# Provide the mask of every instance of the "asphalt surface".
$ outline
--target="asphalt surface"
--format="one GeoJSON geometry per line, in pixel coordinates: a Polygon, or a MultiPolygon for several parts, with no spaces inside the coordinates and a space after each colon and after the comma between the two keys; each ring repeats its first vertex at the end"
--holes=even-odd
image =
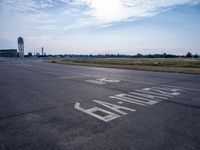
{"type": "Polygon", "coordinates": [[[0,150],[200,150],[200,75],[154,72],[104,68],[51,64],[35,60],[5,60],[0,63],[0,150]],[[140,95],[146,92],[150,92],[150,95],[140,95]]]}

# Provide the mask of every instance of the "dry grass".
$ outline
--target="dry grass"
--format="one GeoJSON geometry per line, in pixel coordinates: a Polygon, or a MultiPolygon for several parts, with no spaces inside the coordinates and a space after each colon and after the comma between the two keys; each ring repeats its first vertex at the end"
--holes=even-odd
{"type": "Polygon", "coordinates": [[[101,59],[79,59],[71,60],[53,61],[50,62],[54,63],[62,64],[79,65],[88,66],[103,67],[112,68],[127,69],[140,70],[155,71],[174,72],[181,73],[185,73],[200,74],[200,59],[194,59],[174,58],[161,58],[157,59],[145,58],[105,58],[101,59]]]}

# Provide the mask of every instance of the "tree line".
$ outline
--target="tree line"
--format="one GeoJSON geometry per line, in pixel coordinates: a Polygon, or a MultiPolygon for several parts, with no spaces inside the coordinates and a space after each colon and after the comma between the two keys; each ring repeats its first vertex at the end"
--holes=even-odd
{"type": "MultiPolygon", "coordinates": [[[[65,54],[53,55],[49,54],[51,55],[35,55],[36,58],[37,57],[57,57],[66,58],[64,57],[73,58],[200,58],[200,55],[196,54],[193,55],[191,52],[189,52],[185,55],[177,55],[162,53],[164,54],[141,54],[139,53],[135,55],[116,54],[103,54],[91,55],[93,54],[87,55],[83,55],[69,54],[65,54]]],[[[31,54],[33,53],[27,53],[29,54],[24,57],[34,57],[34,55],[31,54]]]]}

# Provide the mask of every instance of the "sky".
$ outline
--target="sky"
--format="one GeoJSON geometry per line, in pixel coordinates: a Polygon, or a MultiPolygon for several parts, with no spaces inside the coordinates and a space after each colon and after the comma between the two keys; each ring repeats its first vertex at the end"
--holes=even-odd
{"type": "Polygon", "coordinates": [[[25,46],[25,53],[32,52],[41,52],[41,47],[44,47],[45,52],[48,54],[126,54],[133,55],[138,53],[145,54],[165,53],[183,55],[190,51],[194,54],[200,54],[200,0],[0,0],[0,49],[13,48],[17,49],[17,39],[20,35],[24,38],[25,46]]]}

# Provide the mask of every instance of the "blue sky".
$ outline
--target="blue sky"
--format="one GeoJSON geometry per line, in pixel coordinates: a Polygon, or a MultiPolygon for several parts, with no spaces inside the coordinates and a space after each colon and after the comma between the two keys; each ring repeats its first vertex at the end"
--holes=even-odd
{"type": "Polygon", "coordinates": [[[23,36],[25,43],[25,52],[39,52],[42,46],[48,54],[106,54],[132,54],[143,53],[141,54],[158,53],[185,54],[189,51],[195,54],[196,53],[200,54],[200,0],[114,0],[0,0],[0,49],[5,48],[17,48],[17,40],[18,36],[23,36]]]}

